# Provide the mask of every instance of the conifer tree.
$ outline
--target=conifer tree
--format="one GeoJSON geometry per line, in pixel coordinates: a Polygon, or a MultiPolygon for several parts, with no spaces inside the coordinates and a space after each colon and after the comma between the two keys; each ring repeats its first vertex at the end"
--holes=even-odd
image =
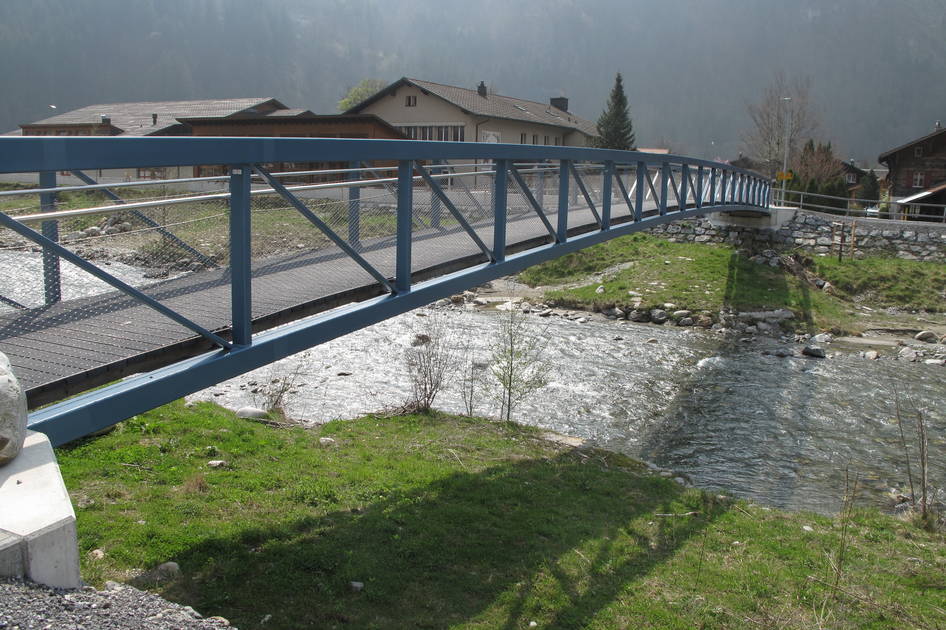
{"type": "Polygon", "coordinates": [[[635,137],[629,111],[628,102],[624,90],[621,74],[617,72],[614,85],[611,91],[607,106],[597,121],[597,129],[599,136],[597,147],[602,148],[625,150],[632,150],[636,148],[635,137]]]}
{"type": "Polygon", "coordinates": [[[880,193],[879,186],[879,182],[872,168],[867,174],[861,177],[859,182],[860,188],[858,195],[861,198],[867,200],[875,200],[879,199],[880,193]]]}

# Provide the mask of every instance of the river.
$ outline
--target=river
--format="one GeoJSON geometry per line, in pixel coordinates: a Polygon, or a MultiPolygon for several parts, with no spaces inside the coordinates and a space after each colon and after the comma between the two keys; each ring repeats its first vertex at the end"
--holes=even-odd
{"type": "MultiPolygon", "coordinates": [[[[931,483],[940,489],[946,485],[946,410],[942,403],[946,387],[946,368],[893,359],[890,349],[879,360],[869,361],[854,351],[829,349],[828,359],[778,358],[769,352],[793,345],[764,337],[745,343],[700,329],[609,321],[597,316],[584,323],[531,315],[528,322],[538,339],[546,339],[545,357],[552,367],[551,383],[516,409],[514,420],[582,438],[591,444],[633,456],[684,475],[699,487],[722,491],[774,507],[832,513],[839,509],[845,492],[845,477],[859,475],[859,500],[889,509],[891,487],[907,489],[907,472],[893,403],[899,389],[915,477],[917,472],[913,408],[921,410],[928,426],[931,483]]],[[[459,362],[487,360],[496,335],[498,312],[426,308],[388,320],[191,396],[231,407],[265,404],[264,394],[252,392],[275,378],[289,378],[296,384],[284,402],[289,416],[309,425],[362,415],[404,402],[411,387],[403,358],[416,334],[441,326],[457,348],[459,362]]],[[[434,404],[445,411],[464,412],[457,375],[434,404]]],[[[495,416],[497,407],[486,392],[481,392],[475,413],[495,416]]]]}

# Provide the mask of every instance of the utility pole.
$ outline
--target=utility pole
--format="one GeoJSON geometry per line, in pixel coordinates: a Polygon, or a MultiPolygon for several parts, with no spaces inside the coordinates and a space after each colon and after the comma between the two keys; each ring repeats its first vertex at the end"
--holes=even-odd
{"type": "Polygon", "coordinates": [[[781,195],[781,202],[784,207],[786,200],[787,166],[789,154],[789,135],[791,121],[789,107],[789,103],[792,97],[782,97],[781,101],[785,103],[785,131],[783,159],[781,195]]]}

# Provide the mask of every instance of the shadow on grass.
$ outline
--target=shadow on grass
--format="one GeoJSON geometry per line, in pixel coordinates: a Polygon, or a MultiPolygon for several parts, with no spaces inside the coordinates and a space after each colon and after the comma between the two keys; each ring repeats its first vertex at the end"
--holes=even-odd
{"type": "Polygon", "coordinates": [[[734,251],[729,258],[723,303],[727,307],[737,310],[755,310],[764,304],[777,305],[791,303],[795,312],[810,333],[815,331],[810,292],[806,282],[798,282],[798,298],[793,300],[791,295],[794,283],[790,282],[791,273],[783,267],[764,267],[747,259],[734,251]]]}
{"type": "MultiPolygon", "coordinates": [[[[467,623],[484,627],[518,628],[537,618],[543,627],[583,627],[634,582],[670,556],[726,509],[661,478],[635,476],[619,466],[633,464],[621,457],[592,451],[572,451],[553,458],[531,459],[501,465],[476,473],[456,473],[413,491],[365,498],[366,510],[336,510],[320,516],[291,520],[268,528],[243,530],[238,536],[204,541],[177,557],[187,577],[169,586],[164,593],[207,614],[222,614],[242,629],[354,627],[391,628],[438,628],[467,623]],[[702,513],[700,518],[653,518],[652,513],[678,510],[683,503],[702,513]],[[363,581],[365,590],[356,593],[349,584],[363,581]]],[[[314,485],[311,495],[298,497],[316,506],[334,501],[329,486],[314,485]]]]}

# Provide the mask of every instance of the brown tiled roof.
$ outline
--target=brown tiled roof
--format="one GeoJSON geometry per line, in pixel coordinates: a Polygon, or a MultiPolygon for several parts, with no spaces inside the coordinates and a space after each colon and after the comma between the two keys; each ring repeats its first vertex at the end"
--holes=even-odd
{"type": "Polygon", "coordinates": [[[404,77],[347,111],[346,113],[356,113],[391,90],[401,85],[410,84],[437,96],[473,115],[494,118],[500,118],[549,125],[575,130],[594,137],[598,136],[596,125],[592,122],[547,104],[496,94],[480,95],[477,90],[464,88],[404,77]]]}
{"type": "Polygon", "coordinates": [[[271,97],[181,101],[113,103],[92,105],[60,114],[27,125],[51,125],[96,124],[101,122],[102,115],[110,118],[112,126],[122,130],[122,135],[150,135],[177,124],[179,118],[201,117],[206,118],[228,117],[238,114],[253,114],[255,109],[265,104],[270,104],[281,110],[285,110],[286,106],[271,97]],[[157,123],[153,124],[153,114],[158,114],[157,123]]]}

